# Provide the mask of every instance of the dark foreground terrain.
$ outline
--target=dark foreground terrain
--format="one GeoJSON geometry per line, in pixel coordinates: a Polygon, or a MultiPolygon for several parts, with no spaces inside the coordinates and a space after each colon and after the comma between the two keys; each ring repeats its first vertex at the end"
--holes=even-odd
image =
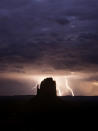
{"type": "Polygon", "coordinates": [[[10,126],[14,126],[13,130],[25,130],[34,129],[35,124],[33,123],[40,123],[44,118],[44,121],[47,121],[47,118],[51,117],[51,121],[53,121],[55,117],[59,118],[59,121],[64,118],[65,120],[69,118],[73,120],[74,121],[73,117],[76,117],[76,115],[79,117],[83,117],[82,115],[83,113],[84,117],[88,114],[89,116],[94,115],[95,111],[96,113],[98,109],[98,97],[73,97],[69,96],[63,97],[54,97],[50,99],[46,98],[42,98],[35,96],[15,96],[11,97],[0,97],[0,129],[2,125],[3,128],[7,128],[10,126]]]}

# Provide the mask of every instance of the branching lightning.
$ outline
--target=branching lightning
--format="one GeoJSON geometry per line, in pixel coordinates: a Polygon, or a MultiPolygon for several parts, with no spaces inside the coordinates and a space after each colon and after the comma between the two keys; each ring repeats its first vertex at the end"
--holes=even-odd
{"type": "Polygon", "coordinates": [[[70,87],[68,83],[68,79],[66,78],[65,80],[66,88],[71,92],[72,96],[75,96],[73,91],[70,87]]]}

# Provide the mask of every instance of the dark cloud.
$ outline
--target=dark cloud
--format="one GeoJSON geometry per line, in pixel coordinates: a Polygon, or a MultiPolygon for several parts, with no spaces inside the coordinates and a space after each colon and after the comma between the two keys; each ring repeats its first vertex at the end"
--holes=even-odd
{"type": "Polygon", "coordinates": [[[25,66],[29,64],[32,66],[38,64],[43,66],[45,64],[54,68],[57,70],[86,70],[88,71],[97,70],[98,62],[97,60],[98,56],[98,30],[97,32],[98,26],[98,19],[97,14],[98,10],[97,6],[98,4],[97,0],[79,0],[73,1],[75,0],[68,1],[64,0],[60,1],[58,0],[54,1],[48,0],[40,2],[33,0],[23,1],[25,0],[15,1],[9,0],[9,3],[5,0],[1,0],[0,3],[0,72],[5,71],[10,69],[16,72],[23,72],[25,66]]]}
{"type": "Polygon", "coordinates": [[[94,74],[92,75],[87,78],[85,78],[85,81],[94,82],[98,82],[98,74],[94,74]]]}
{"type": "Polygon", "coordinates": [[[34,91],[33,87],[35,86],[35,84],[33,81],[27,80],[23,79],[25,80],[14,79],[4,78],[0,78],[0,96],[4,96],[15,95],[24,95],[31,94],[31,95],[36,93],[36,88],[34,91]]]}
{"type": "Polygon", "coordinates": [[[56,22],[59,24],[64,26],[65,25],[69,24],[70,22],[68,19],[64,18],[56,18],[56,22]]]}

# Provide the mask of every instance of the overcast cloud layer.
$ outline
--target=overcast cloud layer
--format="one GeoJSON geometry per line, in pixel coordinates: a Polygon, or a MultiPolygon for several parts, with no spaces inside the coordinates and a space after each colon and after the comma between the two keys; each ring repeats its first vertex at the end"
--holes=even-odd
{"type": "Polygon", "coordinates": [[[98,4],[97,0],[68,0],[70,1],[64,0],[61,1],[59,0],[10,0],[0,0],[0,71],[3,71],[8,68],[13,66],[16,69],[22,68],[29,63],[32,67],[38,65],[45,65],[50,66],[56,69],[71,70],[76,70],[74,71],[81,70],[97,70],[98,60],[97,61],[98,55],[98,14],[97,16],[98,8],[98,4]]]}

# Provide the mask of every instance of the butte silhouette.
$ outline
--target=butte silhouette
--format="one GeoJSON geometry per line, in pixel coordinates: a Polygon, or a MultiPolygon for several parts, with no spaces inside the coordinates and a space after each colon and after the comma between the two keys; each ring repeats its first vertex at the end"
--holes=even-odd
{"type": "Polygon", "coordinates": [[[40,85],[40,88],[37,87],[37,96],[40,97],[49,98],[56,97],[56,82],[51,78],[47,78],[43,80],[40,85]]]}
{"type": "Polygon", "coordinates": [[[59,98],[56,94],[56,82],[52,79],[54,78],[48,78],[44,79],[41,83],[40,86],[41,87],[37,86],[37,95],[33,98],[32,99],[28,105],[27,104],[27,108],[28,108],[30,112],[43,112],[54,111],[60,109],[62,105],[62,100],[60,99],[59,98]]]}

